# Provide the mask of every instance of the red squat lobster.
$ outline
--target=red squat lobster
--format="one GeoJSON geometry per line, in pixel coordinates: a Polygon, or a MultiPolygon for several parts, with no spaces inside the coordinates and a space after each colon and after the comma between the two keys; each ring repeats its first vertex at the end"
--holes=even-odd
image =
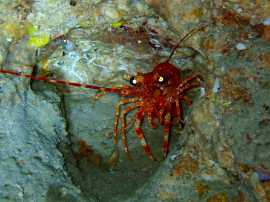
{"type": "Polygon", "coordinates": [[[190,105],[191,101],[185,94],[190,90],[201,86],[202,77],[199,75],[193,75],[183,80],[180,75],[181,70],[169,63],[169,62],[175,51],[185,39],[189,38],[196,32],[201,30],[206,26],[200,27],[202,28],[192,30],[183,37],[173,49],[169,57],[166,61],[155,66],[152,72],[144,73],[138,73],[137,75],[130,78],[130,82],[131,86],[126,85],[122,87],[116,87],[109,88],[86,84],[79,83],[63,80],[57,80],[42,76],[34,76],[31,74],[22,74],[12,70],[0,69],[0,73],[13,75],[18,77],[22,77],[49,83],[60,84],[68,86],[79,87],[97,90],[107,93],[115,93],[122,97],[115,107],[114,134],[114,144],[116,145],[117,157],[118,155],[118,151],[117,147],[118,143],[118,128],[120,115],[121,115],[121,127],[122,141],[126,154],[130,159],[126,135],[126,116],[128,112],[138,108],[136,115],[135,128],[135,132],[141,143],[147,156],[154,161],[154,157],[150,148],[145,139],[141,126],[145,116],[146,116],[154,129],[157,125],[157,120],[164,126],[163,147],[163,153],[164,159],[167,155],[169,150],[169,136],[173,121],[175,118],[178,122],[183,123],[183,116],[182,101],[186,101],[190,105]],[[127,104],[132,104],[125,108],[121,114],[121,105],[125,105],[127,104]],[[193,83],[197,80],[200,83],[193,83]]]}

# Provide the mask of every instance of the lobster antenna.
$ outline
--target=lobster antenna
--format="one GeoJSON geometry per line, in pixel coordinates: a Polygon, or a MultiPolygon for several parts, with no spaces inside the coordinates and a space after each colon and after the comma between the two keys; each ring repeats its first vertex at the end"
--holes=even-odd
{"type": "Polygon", "coordinates": [[[57,79],[50,79],[49,77],[43,76],[34,76],[31,74],[22,74],[18,72],[11,70],[4,69],[0,69],[0,73],[3,74],[13,75],[14,76],[23,78],[27,78],[33,80],[47,82],[45,83],[59,84],[67,86],[83,88],[90,89],[99,90],[103,92],[112,93],[116,93],[120,94],[121,92],[122,91],[118,88],[109,88],[101,87],[93,85],[87,84],[78,83],[76,82],[57,79]]]}
{"type": "Polygon", "coordinates": [[[203,30],[204,28],[208,26],[208,24],[204,25],[198,28],[195,28],[188,32],[185,36],[180,39],[180,40],[174,47],[170,54],[170,55],[166,61],[167,62],[169,61],[175,52],[177,48],[178,49],[179,48],[182,42],[189,38],[194,34],[198,32],[203,30]]]}

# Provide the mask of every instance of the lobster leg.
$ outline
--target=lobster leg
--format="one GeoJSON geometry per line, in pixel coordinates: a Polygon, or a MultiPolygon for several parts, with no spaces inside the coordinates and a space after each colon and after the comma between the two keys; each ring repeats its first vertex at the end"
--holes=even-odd
{"type": "Polygon", "coordinates": [[[188,91],[190,89],[198,87],[201,87],[201,83],[191,83],[192,81],[196,79],[201,81],[204,79],[199,75],[193,75],[195,76],[191,76],[184,80],[177,88],[178,94],[180,95],[184,93],[182,92],[188,91]]]}
{"type": "Polygon", "coordinates": [[[197,74],[198,75],[194,75],[187,78],[181,83],[181,87],[186,85],[186,84],[191,82],[191,81],[196,79],[200,81],[204,81],[203,80],[202,76],[197,74]]]}
{"type": "Polygon", "coordinates": [[[146,154],[149,158],[149,159],[154,160],[155,160],[152,153],[150,146],[148,145],[146,141],[142,130],[141,127],[142,122],[144,118],[144,111],[145,110],[141,109],[137,112],[136,116],[135,129],[135,131],[137,136],[140,140],[146,154]]]}
{"type": "Polygon", "coordinates": [[[114,144],[117,145],[118,143],[118,132],[119,118],[121,105],[127,104],[130,103],[135,102],[139,99],[137,98],[125,98],[127,99],[122,99],[117,103],[115,107],[114,120],[114,144]]]}
{"type": "Polygon", "coordinates": [[[159,121],[162,126],[164,122],[164,118],[165,110],[163,108],[158,112],[159,121]]]}
{"type": "Polygon", "coordinates": [[[180,123],[183,129],[184,125],[183,116],[183,109],[181,103],[181,99],[176,99],[175,103],[176,107],[176,117],[175,117],[176,119],[176,123],[180,123]]]}
{"type": "Polygon", "coordinates": [[[157,128],[157,123],[155,121],[157,120],[153,120],[153,111],[152,113],[151,111],[147,113],[147,117],[148,121],[152,128],[157,128]]]}
{"type": "Polygon", "coordinates": [[[118,132],[119,118],[121,106],[122,105],[130,103],[135,102],[139,99],[136,98],[123,98],[117,103],[115,107],[114,120],[114,141],[115,149],[107,163],[109,166],[110,167],[114,167],[117,163],[119,159],[118,141],[118,132]]]}
{"type": "Polygon", "coordinates": [[[176,118],[178,122],[182,121],[182,107],[180,102],[179,99],[176,99],[175,103],[176,107],[176,118]]]}
{"type": "Polygon", "coordinates": [[[163,131],[164,129],[163,144],[163,154],[164,158],[166,158],[169,150],[169,136],[171,128],[171,114],[168,112],[165,116],[164,124],[164,128],[163,131]]]}
{"type": "Polygon", "coordinates": [[[127,113],[141,106],[137,104],[136,105],[130,106],[127,107],[123,112],[121,118],[121,125],[122,123],[121,130],[122,138],[122,142],[124,146],[124,149],[126,154],[129,159],[132,159],[129,153],[127,141],[126,134],[126,127],[127,129],[126,122],[126,117],[127,113]]]}
{"type": "Polygon", "coordinates": [[[184,87],[185,88],[180,89],[180,94],[182,94],[194,88],[197,88],[202,86],[199,84],[189,84],[184,87]]]}

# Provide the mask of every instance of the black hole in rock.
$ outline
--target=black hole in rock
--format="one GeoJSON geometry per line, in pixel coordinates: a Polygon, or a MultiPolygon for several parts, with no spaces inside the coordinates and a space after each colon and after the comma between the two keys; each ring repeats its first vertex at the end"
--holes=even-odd
{"type": "Polygon", "coordinates": [[[77,2],[76,0],[70,0],[70,5],[72,6],[76,6],[77,2]]]}

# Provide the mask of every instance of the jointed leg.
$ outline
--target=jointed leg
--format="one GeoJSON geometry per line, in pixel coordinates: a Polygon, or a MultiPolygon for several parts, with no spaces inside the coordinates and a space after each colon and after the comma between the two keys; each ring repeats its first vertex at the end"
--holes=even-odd
{"type": "Polygon", "coordinates": [[[186,92],[187,91],[192,90],[190,89],[201,87],[201,84],[188,84],[190,83],[186,84],[185,86],[182,86],[182,88],[178,88],[178,94],[180,95],[186,92]]]}
{"type": "Polygon", "coordinates": [[[119,121],[120,109],[121,105],[127,104],[130,103],[135,102],[139,99],[137,98],[127,98],[125,99],[121,99],[117,104],[115,107],[114,120],[114,144],[117,145],[118,143],[118,127],[119,121]]]}
{"type": "Polygon", "coordinates": [[[198,75],[194,75],[189,77],[184,80],[181,84],[182,87],[194,80],[203,81],[203,80],[202,76],[197,74],[198,75]]]}
{"type": "Polygon", "coordinates": [[[177,90],[180,94],[183,93],[183,92],[193,88],[200,87],[202,86],[201,83],[192,83],[193,80],[202,81],[203,81],[203,78],[199,75],[195,75],[191,76],[186,79],[179,85],[177,90]]]}
{"type": "Polygon", "coordinates": [[[176,104],[176,119],[177,123],[181,123],[182,127],[184,126],[183,117],[183,111],[181,103],[178,98],[177,100],[176,98],[175,106],[176,104]]]}
{"type": "Polygon", "coordinates": [[[148,121],[152,128],[156,128],[157,127],[157,123],[155,121],[157,120],[153,120],[153,112],[149,112],[148,111],[147,116],[148,121]]]}
{"type": "Polygon", "coordinates": [[[180,104],[179,99],[176,99],[175,103],[176,107],[176,117],[177,121],[180,121],[182,119],[181,116],[181,108],[180,104]]]}
{"type": "Polygon", "coordinates": [[[162,108],[158,113],[159,121],[161,125],[163,125],[164,119],[165,110],[162,108]]]}
{"type": "Polygon", "coordinates": [[[121,105],[127,104],[130,103],[135,102],[139,99],[135,98],[125,98],[127,99],[122,99],[117,103],[115,107],[114,120],[114,141],[115,149],[107,163],[108,163],[109,167],[114,167],[117,163],[119,159],[119,151],[117,145],[118,147],[118,127],[119,121],[120,109],[121,105]]]}
{"type": "Polygon", "coordinates": [[[144,136],[143,132],[141,128],[141,125],[144,118],[144,110],[142,109],[138,111],[136,115],[135,130],[137,136],[140,140],[146,154],[151,160],[155,160],[154,159],[150,146],[147,143],[144,136]]]}
{"type": "Polygon", "coordinates": [[[122,126],[121,125],[122,139],[122,144],[123,142],[125,152],[129,159],[131,159],[131,157],[129,153],[127,141],[126,134],[126,127],[127,129],[126,122],[126,117],[127,113],[141,106],[139,104],[135,104],[137,105],[129,106],[123,111],[123,112],[121,116],[121,120],[122,126]]]}
{"type": "Polygon", "coordinates": [[[166,158],[169,150],[169,136],[171,128],[171,115],[172,114],[168,113],[165,115],[164,130],[163,146],[163,154],[164,158],[166,158]]]}

